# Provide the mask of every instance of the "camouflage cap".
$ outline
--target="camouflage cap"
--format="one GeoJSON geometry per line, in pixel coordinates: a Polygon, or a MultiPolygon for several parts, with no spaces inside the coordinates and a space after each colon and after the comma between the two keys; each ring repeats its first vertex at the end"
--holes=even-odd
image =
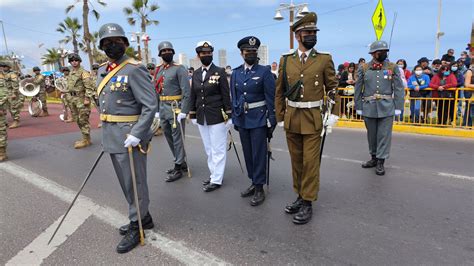
{"type": "Polygon", "coordinates": [[[2,61],[1,63],[0,61],[0,66],[3,67],[7,67],[11,68],[11,63],[8,61],[2,61]]]}
{"type": "Polygon", "coordinates": [[[315,12],[309,12],[309,13],[305,15],[299,20],[295,22],[294,23],[292,27],[292,31],[296,33],[297,32],[300,30],[312,30],[319,31],[319,30],[316,25],[317,23],[317,16],[315,12]]]}
{"type": "Polygon", "coordinates": [[[37,66],[36,66],[34,67],[33,68],[33,72],[40,71],[42,70],[37,66]]]}
{"type": "Polygon", "coordinates": [[[83,62],[82,61],[81,57],[77,54],[75,53],[71,53],[73,54],[69,54],[68,57],[68,62],[70,62],[74,60],[78,60],[79,62],[83,62]]]}
{"type": "Polygon", "coordinates": [[[62,67],[61,70],[61,72],[65,72],[66,71],[70,72],[70,69],[67,67],[62,67]]]}

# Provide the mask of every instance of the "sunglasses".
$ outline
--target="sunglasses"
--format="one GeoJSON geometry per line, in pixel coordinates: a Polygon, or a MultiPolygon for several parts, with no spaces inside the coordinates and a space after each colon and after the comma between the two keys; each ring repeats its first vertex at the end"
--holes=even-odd
{"type": "Polygon", "coordinates": [[[73,59],[69,60],[69,62],[80,62],[80,60],[76,59],[73,59]]]}

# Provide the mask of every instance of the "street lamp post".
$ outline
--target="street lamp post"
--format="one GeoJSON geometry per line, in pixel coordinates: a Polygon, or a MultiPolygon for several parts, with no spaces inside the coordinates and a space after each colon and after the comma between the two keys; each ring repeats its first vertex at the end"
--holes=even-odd
{"type": "Polygon", "coordinates": [[[296,13],[296,19],[300,19],[301,18],[309,12],[307,3],[295,4],[294,4],[293,0],[288,4],[284,3],[281,3],[279,8],[276,9],[276,13],[273,19],[278,20],[283,20],[284,18],[282,15],[282,11],[286,11],[287,9],[289,12],[289,20],[290,46],[290,50],[293,50],[294,46],[294,40],[292,31],[292,27],[294,22],[295,16],[295,11],[296,13]]]}
{"type": "Polygon", "coordinates": [[[140,60],[142,59],[141,54],[140,40],[142,33],[140,32],[134,32],[136,33],[132,33],[132,37],[131,42],[136,42],[137,44],[138,60],[142,61],[140,60]]]}

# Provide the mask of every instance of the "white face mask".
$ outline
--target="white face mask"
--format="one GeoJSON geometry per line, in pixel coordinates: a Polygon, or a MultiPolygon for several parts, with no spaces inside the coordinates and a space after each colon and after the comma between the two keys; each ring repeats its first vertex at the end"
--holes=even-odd
{"type": "Polygon", "coordinates": [[[404,65],[403,64],[399,64],[398,66],[403,69],[404,65]]]}
{"type": "Polygon", "coordinates": [[[417,70],[416,69],[415,74],[418,76],[422,75],[423,71],[421,70],[417,70]]]}

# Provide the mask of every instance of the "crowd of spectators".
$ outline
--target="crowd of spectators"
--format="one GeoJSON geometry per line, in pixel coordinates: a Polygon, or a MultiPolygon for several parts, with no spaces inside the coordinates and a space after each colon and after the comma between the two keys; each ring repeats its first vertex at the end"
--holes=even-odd
{"type": "MultiPolygon", "coordinates": [[[[447,90],[453,88],[474,88],[474,82],[472,72],[471,59],[466,51],[463,51],[456,60],[453,49],[448,49],[447,53],[443,55],[440,59],[431,60],[426,57],[421,57],[413,68],[409,68],[405,59],[399,59],[395,62],[399,67],[401,77],[409,92],[410,99],[409,103],[410,107],[410,121],[414,123],[424,123],[431,112],[436,113],[437,119],[437,123],[443,125],[448,125],[452,123],[454,115],[457,114],[457,117],[462,117],[462,125],[472,127],[472,118],[474,115],[474,101],[470,99],[472,95],[471,91],[458,90],[458,99],[465,99],[458,101],[458,105],[454,107],[455,90],[447,90]],[[430,88],[433,90],[424,90],[430,88]]],[[[337,71],[337,77],[339,80],[339,87],[344,89],[339,91],[340,95],[350,96],[353,95],[353,87],[357,79],[357,70],[361,64],[365,63],[365,59],[361,57],[356,65],[354,62],[346,62],[338,66],[337,71]]],[[[352,114],[349,109],[350,103],[341,104],[341,113],[345,118],[348,113],[352,114]]],[[[403,119],[403,112],[400,118],[403,119]]]]}

